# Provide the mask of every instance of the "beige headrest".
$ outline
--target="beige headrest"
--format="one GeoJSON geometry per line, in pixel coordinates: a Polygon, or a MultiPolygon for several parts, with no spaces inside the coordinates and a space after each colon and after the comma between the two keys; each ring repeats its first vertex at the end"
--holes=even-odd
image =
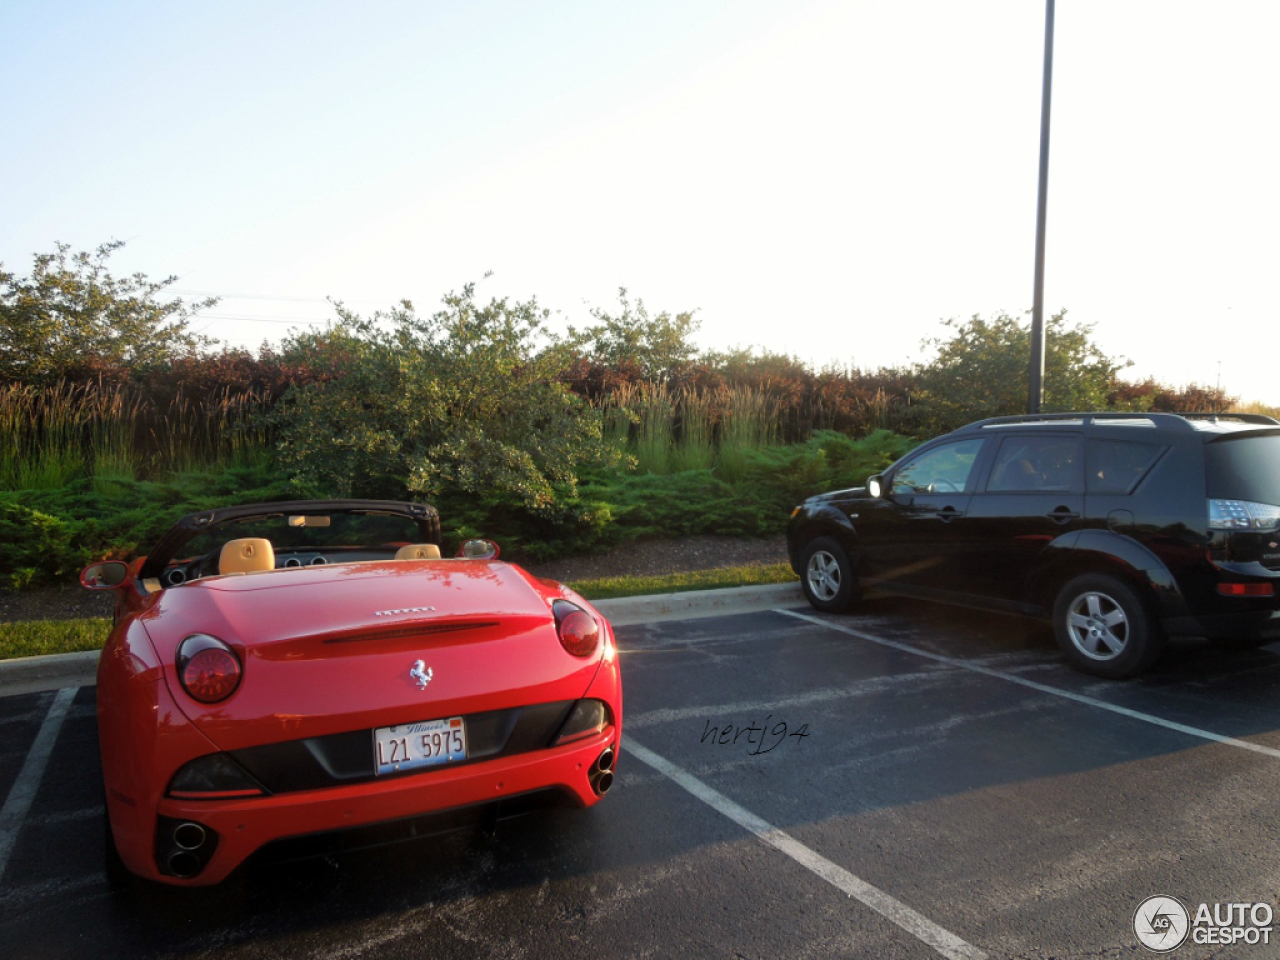
{"type": "Polygon", "coordinates": [[[223,546],[219,559],[219,573],[223,574],[246,573],[273,570],[275,566],[274,550],[270,541],[263,538],[244,538],[230,541],[223,546]]]}
{"type": "Polygon", "coordinates": [[[410,560],[441,559],[441,554],[438,546],[433,544],[409,544],[398,549],[394,559],[399,560],[410,560]]]}

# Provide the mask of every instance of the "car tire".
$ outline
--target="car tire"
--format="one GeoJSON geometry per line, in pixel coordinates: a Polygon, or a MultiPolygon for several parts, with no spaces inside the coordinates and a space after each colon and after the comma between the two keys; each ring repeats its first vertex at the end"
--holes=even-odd
{"type": "Polygon", "coordinates": [[[819,537],[806,545],[802,554],[801,573],[802,586],[806,597],[812,607],[823,612],[844,612],[852,605],[856,597],[856,585],[853,565],[846,550],[836,539],[829,537],[819,537]]]}
{"type": "Polygon", "coordinates": [[[1110,679],[1122,679],[1134,676],[1146,670],[1164,650],[1164,636],[1143,600],[1131,587],[1114,577],[1098,574],[1089,574],[1074,578],[1060,590],[1053,609],[1053,622],[1055,637],[1072,665],[1083,672],[1110,679]]]}

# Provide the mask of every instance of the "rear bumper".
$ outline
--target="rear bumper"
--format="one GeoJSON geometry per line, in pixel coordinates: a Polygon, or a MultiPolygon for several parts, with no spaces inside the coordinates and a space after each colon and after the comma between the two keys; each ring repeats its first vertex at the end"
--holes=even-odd
{"type": "Polygon", "coordinates": [[[453,768],[437,769],[413,776],[249,799],[188,801],[164,797],[157,806],[158,837],[145,849],[119,849],[128,868],[150,880],[179,885],[206,885],[219,883],[256,850],[274,841],[408,819],[434,813],[461,809],[540,791],[557,791],[571,804],[583,807],[594,805],[602,797],[599,757],[610,749],[616,758],[620,739],[618,727],[611,725],[593,736],[567,745],[453,768]],[[175,849],[165,834],[169,824],[199,824],[212,840],[200,854],[202,866],[191,876],[177,877],[163,873],[158,861],[189,852],[175,849]]]}
{"type": "Polygon", "coordinates": [[[1167,633],[1174,636],[1203,637],[1215,640],[1229,639],[1248,640],[1280,639],[1280,609],[1271,609],[1174,617],[1162,621],[1167,633]]]}

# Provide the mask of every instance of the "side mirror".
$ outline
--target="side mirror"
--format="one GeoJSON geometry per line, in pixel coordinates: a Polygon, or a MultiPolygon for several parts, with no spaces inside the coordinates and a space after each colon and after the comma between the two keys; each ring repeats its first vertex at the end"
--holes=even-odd
{"type": "Polygon", "coordinates": [[[495,542],[487,539],[471,539],[463,542],[459,555],[465,558],[476,559],[496,559],[500,553],[500,548],[495,542]]]}
{"type": "Polygon", "coordinates": [[[112,589],[124,582],[128,575],[128,565],[120,561],[104,561],[87,566],[80,574],[80,584],[84,587],[91,590],[112,589]]]}
{"type": "Polygon", "coordinates": [[[870,496],[874,498],[880,498],[884,493],[884,480],[882,475],[874,475],[868,479],[866,486],[870,496]]]}

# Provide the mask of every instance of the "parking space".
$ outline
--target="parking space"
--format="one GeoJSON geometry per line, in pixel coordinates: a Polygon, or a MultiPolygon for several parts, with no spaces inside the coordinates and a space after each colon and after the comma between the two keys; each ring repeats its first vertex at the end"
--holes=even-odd
{"type": "MultiPolygon", "coordinates": [[[[1277,790],[1280,766],[1280,654],[1271,650],[1227,654],[1193,643],[1137,682],[1103,683],[1069,671],[1041,627],[1015,619],[886,600],[866,604],[853,616],[822,618],[804,608],[621,628],[626,714],[618,784],[604,803],[590,811],[556,811],[502,824],[494,834],[470,832],[294,864],[251,866],[214,890],[178,891],[118,882],[104,868],[92,687],[67,697],[54,745],[0,876],[0,937],[13,957],[655,957],[1080,958],[1140,956],[1133,913],[1148,896],[1173,896],[1187,905],[1276,902],[1277,790]]],[[[45,693],[0,698],[0,791],[10,797],[59,700],[45,693]]],[[[1211,945],[1187,940],[1176,958],[1280,956],[1276,944],[1211,945]]]]}

